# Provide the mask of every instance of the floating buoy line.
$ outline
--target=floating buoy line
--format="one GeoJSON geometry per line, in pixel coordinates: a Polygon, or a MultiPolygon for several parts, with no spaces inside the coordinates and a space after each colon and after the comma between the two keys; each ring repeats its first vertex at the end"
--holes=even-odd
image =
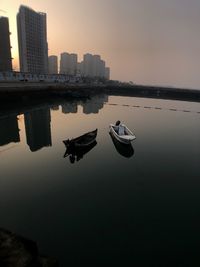
{"type": "MultiPolygon", "coordinates": [[[[120,106],[134,108],[141,108],[145,109],[160,110],[167,111],[178,112],[191,113],[200,114],[200,111],[189,110],[183,109],[169,108],[165,108],[154,106],[148,106],[136,105],[122,104],[114,103],[110,103],[104,102],[104,105],[116,106],[120,106]]],[[[100,104],[98,103],[97,103],[95,104],[100,104]]]]}

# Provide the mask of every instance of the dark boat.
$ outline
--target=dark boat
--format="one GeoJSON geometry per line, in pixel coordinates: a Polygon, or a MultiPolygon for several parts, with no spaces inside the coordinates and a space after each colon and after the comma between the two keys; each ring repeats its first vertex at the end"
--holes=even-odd
{"type": "Polygon", "coordinates": [[[64,157],[70,156],[69,157],[69,159],[71,163],[75,163],[73,162],[78,161],[83,158],[83,156],[96,146],[97,142],[96,143],[97,130],[96,128],[96,130],[89,132],[86,133],[78,137],[74,138],[70,140],[64,140],[63,143],[64,143],[66,147],[66,151],[64,155],[64,157]]]}
{"type": "Polygon", "coordinates": [[[69,159],[71,163],[75,163],[73,162],[78,161],[83,158],[85,154],[86,154],[96,146],[97,144],[96,140],[93,141],[93,142],[86,146],[81,146],[77,147],[73,146],[75,145],[67,146],[66,151],[64,155],[64,157],[70,156],[69,157],[69,159]]]}
{"type": "Polygon", "coordinates": [[[91,144],[95,141],[97,135],[97,131],[98,129],[95,130],[90,132],[88,132],[78,137],[74,138],[70,140],[68,139],[69,140],[64,140],[63,142],[66,146],[66,147],[70,146],[73,147],[71,146],[78,147],[85,147],[91,144]]]}
{"type": "Polygon", "coordinates": [[[111,138],[116,149],[119,154],[127,158],[129,158],[133,156],[134,154],[134,150],[131,143],[129,144],[124,144],[120,142],[114,137],[112,133],[110,133],[111,138]]]}

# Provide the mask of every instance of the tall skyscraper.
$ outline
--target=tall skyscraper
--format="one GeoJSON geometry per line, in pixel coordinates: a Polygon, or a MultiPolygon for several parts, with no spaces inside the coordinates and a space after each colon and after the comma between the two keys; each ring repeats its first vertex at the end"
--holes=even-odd
{"type": "Polygon", "coordinates": [[[47,36],[46,13],[36,12],[30,8],[22,5],[19,9],[19,13],[17,15],[18,42],[19,46],[20,71],[40,74],[48,73],[48,51],[47,36]]]}
{"type": "Polygon", "coordinates": [[[6,17],[0,17],[0,71],[12,71],[12,62],[11,53],[10,38],[9,25],[8,18],[6,17]]]}
{"type": "Polygon", "coordinates": [[[50,56],[49,55],[48,62],[48,73],[51,74],[57,74],[58,72],[58,57],[54,55],[50,56]]]}

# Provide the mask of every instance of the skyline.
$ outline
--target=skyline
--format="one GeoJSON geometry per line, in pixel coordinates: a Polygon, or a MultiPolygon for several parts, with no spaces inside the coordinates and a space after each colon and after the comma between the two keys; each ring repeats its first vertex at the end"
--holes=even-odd
{"type": "Polygon", "coordinates": [[[47,5],[43,2],[37,0],[21,1],[2,0],[0,10],[6,11],[6,13],[0,11],[0,15],[8,17],[10,26],[13,63],[14,69],[18,69],[18,53],[17,36],[16,17],[20,4],[26,5],[38,12],[42,12],[47,13],[47,20],[49,55],[56,55],[60,57],[61,52],[77,53],[80,62],[84,53],[101,54],[108,64],[111,69],[111,79],[115,79],[123,81],[130,81],[140,84],[163,85],[196,88],[200,89],[200,79],[199,74],[200,62],[199,57],[200,43],[200,39],[198,27],[200,20],[199,14],[200,8],[200,4],[197,0],[193,0],[189,2],[185,0],[166,1],[162,0],[124,0],[126,1],[116,0],[103,1],[93,0],[61,1],[49,0],[47,5]]]}

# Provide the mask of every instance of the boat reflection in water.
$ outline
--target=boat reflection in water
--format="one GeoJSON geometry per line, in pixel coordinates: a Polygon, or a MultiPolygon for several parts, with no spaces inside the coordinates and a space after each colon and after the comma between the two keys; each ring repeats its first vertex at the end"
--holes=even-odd
{"type": "Polygon", "coordinates": [[[134,154],[134,150],[131,143],[129,144],[124,144],[120,142],[114,137],[112,133],[109,133],[110,136],[116,149],[119,154],[127,158],[129,158],[133,156],[134,154]]]}
{"type": "Polygon", "coordinates": [[[96,130],[89,132],[78,137],[70,140],[64,140],[63,143],[64,143],[66,147],[66,151],[64,155],[64,157],[70,156],[69,157],[69,159],[71,163],[75,163],[73,162],[78,161],[83,158],[84,155],[94,148],[97,144],[96,140],[97,132],[97,128],[96,130]]]}

